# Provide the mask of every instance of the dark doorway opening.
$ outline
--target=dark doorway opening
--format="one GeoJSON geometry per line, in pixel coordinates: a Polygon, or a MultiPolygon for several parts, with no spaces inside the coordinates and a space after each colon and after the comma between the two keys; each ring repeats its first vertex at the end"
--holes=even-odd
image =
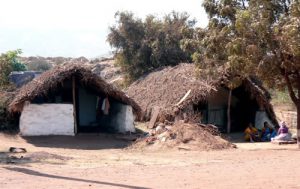
{"type": "Polygon", "coordinates": [[[250,92],[245,91],[245,87],[241,86],[232,91],[232,95],[236,97],[238,100],[236,104],[236,105],[231,107],[231,132],[240,132],[245,130],[247,126],[251,123],[254,125],[256,112],[259,110],[259,106],[256,100],[256,99],[251,96],[250,92]]]}
{"type": "Polygon", "coordinates": [[[93,86],[86,86],[76,80],[76,86],[75,95],[76,100],[75,104],[76,113],[77,133],[118,133],[118,127],[117,120],[120,113],[120,109],[125,105],[111,97],[107,96],[103,93],[95,92],[97,91],[91,87],[93,86]]]}
{"type": "MultiPolygon", "coordinates": [[[[246,88],[242,85],[232,91],[232,101],[230,109],[231,121],[231,132],[241,132],[245,130],[247,126],[251,123],[254,125],[255,121],[256,112],[259,110],[259,106],[255,98],[250,95],[252,94],[244,89],[246,88]]],[[[193,105],[193,109],[195,114],[200,113],[201,119],[200,117],[200,122],[206,124],[213,124],[218,127],[221,132],[226,132],[227,128],[227,116],[228,98],[229,90],[224,87],[219,89],[216,93],[211,95],[208,101],[203,101],[193,105]]]]}

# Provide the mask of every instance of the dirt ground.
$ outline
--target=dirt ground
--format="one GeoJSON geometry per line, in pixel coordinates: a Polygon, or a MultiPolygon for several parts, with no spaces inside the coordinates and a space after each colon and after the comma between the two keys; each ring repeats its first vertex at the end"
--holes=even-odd
{"type": "Polygon", "coordinates": [[[135,151],[126,149],[129,143],[109,135],[97,135],[69,137],[58,136],[22,138],[18,136],[12,136],[0,134],[0,189],[8,188],[12,189],[43,188],[129,188],[224,188],[300,188],[299,176],[300,168],[300,152],[295,145],[278,145],[267,143],[245,143],[237,142],[238,149],[216,151],[188,151],[180,150],[152,152],[148,151],[135,151]],[[8,153],[8,147],[25,147],[28,153],[16,154],[8,153]]]}

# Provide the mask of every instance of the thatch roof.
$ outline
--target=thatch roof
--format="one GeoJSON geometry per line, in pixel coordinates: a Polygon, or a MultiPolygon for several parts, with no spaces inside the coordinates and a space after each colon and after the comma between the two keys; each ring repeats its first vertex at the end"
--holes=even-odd
{"type": "Polygon", "coordinates": [[[196,78],[195,72],[195,68],[193,64],[181,64],[174,67],[167,67],[163,69],[153,72],[143,77],[131,84],[127,90],[127,94],[138,102],[142,109],[146,112],[152,109],[153,107],[158,106],[162,109],[171,111],[184,95],[191,89],[191,92],[187,99],[181,104],[181,108],[191,103],[200,101],[206,99],[207,95],[213,90],[216,90],[212,84],[208,82],[202,81],[196,78]]]}
{"type": "MultiPolygon", "coordinates": [[[[127,90],[127,94],[135,100],[141,107],[143,111],[148,115],[151,113],[153,107],[157,106],[161,108],[163,114],[172,114],[176,111],[184,109],[191,104],[197,104],[202,101],[206,101],[208,97],[218,90],[222,82],[220,80],[216,81],[209,81],[201,80],[196,77],[195,70],[196,69],[194,64],[189,64],[183,63],[173,67],[166,67],[146,75],[133,83],[127,90]],[[189,94],[182,103],[178,104],[181,100],[190,90],[189,94]]],[[[258,103],[265,108],[270,117],[274,123],[277,123],[273,109],[270,103],[270,95],[260,82],[254,79],[246,79],[241,83],[245,88],[258,103]]]]}
{"type": "Polygon", "coordinates": [[[112,85],[108,84],[105,80],[93,73],[88,69],[78,64],[66,64],[62,66],[58,66],[53,69],[43,73],[37,78],[25,85],[20,89],[11,103],[10,102],[9,108],[11,112],[20,112],[22,111],[26,101],[31,101],[39,96],[43,96],[47,95],[50,89],[55,89],[62,85],[65,80],[71,79],[74,75],[83,85],[91,87],[95,91],[104,94],[117,100],[125,104],[131,105],[135,113],[138,114],[141,112],[141,109],[137,103],[126,95],[125,93],[117,89],[112,85]]]}

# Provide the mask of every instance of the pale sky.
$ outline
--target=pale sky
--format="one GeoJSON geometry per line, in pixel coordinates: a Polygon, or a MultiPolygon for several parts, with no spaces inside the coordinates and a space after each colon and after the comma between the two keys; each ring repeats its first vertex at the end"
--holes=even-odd
{"type": "Polygon", "coordinates": [[[0,23],[0,53],[19,48],[23,50],[23,56],[62,56],[75,57],[84,56],[91,58],[107,54],[112,50],[106,41],[106,37],[109,31],[107,28],[115,23],[114,13],[118,11],[130,11],[134,13],[136,17],[144,18],[147,14],[153,14],[161,17],[169,13],[173,10],[181,12],[185,11],[198,21],[197,26],[205,27],[208,21],[206,13],[201,6],[202,0],[13,0],[12,0],[1,0],[0,23]]]}

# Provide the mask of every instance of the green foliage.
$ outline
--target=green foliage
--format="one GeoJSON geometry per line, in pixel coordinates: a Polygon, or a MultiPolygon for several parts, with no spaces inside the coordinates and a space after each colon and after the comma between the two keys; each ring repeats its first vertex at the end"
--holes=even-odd
{"type": "Polygon", "coordinates": [[[110,28],[110,32],[107,39],[111,46],[116,49],[115,54],[116,63],[121,66],[127,75],[127,79],[131,81],[148,72],[160,67],[170,65],[176,65],[181,62],[191,62],[191,55],[190,51],[183,51],[181,47],[181,41],[184,39],[193,38],[194,27],[195,21],[189,20],[189,16],[185,13],[179,13],[173,12],[167,15],[163,19],[159,19],[152,15],[147,16],[145,20],[135,18],[133,14],[128,12],[117,12],[115,16],[116,18],[116,25],[110,28]]]}
{"type": "Polygon", "coordinates": [[[18,57],[22,52],[19,48],[18,50],[11,51],[1,54],[0,59],[0,86],[3,86],[8,85],[9,81],[8,77],[11,72],[14,71],[24,71],[26,70],[26,66],[23,64],[17,59],[18,57]]]}
{"type": "Polygon", "coordinates": [[[289,93],[294,103],[300,107],[300,97],[295,94],[300,93],[300,87],[299,83],[300,79],[300,18],[300,3],[296,0],[272,0],[268,1],[264,0],[204,0],[203,5],[210,18],[210,21],[202,39],[198,40],[198,48],[193,56],[194,60],[198,63],[199,70],[205,72],[208,70],[218,71],[217,76],[221,73],[228,73],[245,77],[252,75],[256,75],[271,87],[288,88],[289,93]]]}
{"type": "Polygon", "coordinates": [[[26,71],[27,69],[27,67],[22,63],[17,60],[13,60],[12,63],[12,67],[13,71],[26,71]]]}

